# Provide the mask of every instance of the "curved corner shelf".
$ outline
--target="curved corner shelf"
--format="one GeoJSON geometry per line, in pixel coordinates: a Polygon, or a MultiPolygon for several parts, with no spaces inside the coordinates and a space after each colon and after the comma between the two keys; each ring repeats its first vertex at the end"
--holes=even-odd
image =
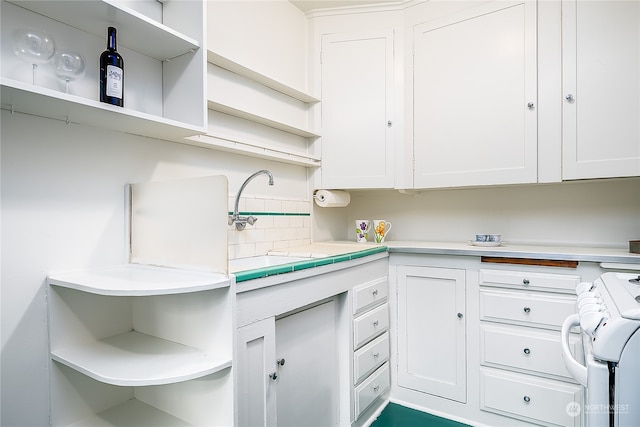
{"type": "Polygon", "coordinates": [[[118,32],[118,43],[131,49],[159,60],[168,60],[200,48],[198,41],[151,19],[136,11],[126,7],[113,0],[87,1],[81,1],[73,2],[73,7],[61,7],[59,2],[47,0],[8,0],[13,4],[51,18],[70,26],[100,37],[106,37],[106,27],[114,26],[127,30],[118,32]]]}
{"type": "Polygon", "coordinates": [[[207,58],[208,62],[247,78],[305,103],[314,103],[321,102],[319,98],[301,91],[249,68],[223,56],[212,51],[207,50],[207,58]]]}
{"type": "Polygon", "coordinates": [[[177,139],[206,132],[204,127],[189,124],[129,109],[114,106],[94,100],[2,77],[0,81],[1,89],[2,108],[10,111],[28,114],[63,121],[116,130],[128,133],[164,139],[177,139]]]}
{"type": "Polygon", "coordinates": [[[90,343],[51,350],[51,358],[100,382],[120,386],[146,386],[170,384],[199,378],[230,367],[232,363],[230,359],[223,359],[201,350],[134,331],[125,333],[90,343]]]}
{"type": "Polygon", "coordinates": [[[102,269],[57,273],[49,275],[48,280],[49,285],[69,288],[100,295],[117,296],[140,296],[163,295],[186,293],[230,287],[230,280],[227,275],[218,273],[208,273],[170,268],[131,264],[126,264],[102,269]]]}

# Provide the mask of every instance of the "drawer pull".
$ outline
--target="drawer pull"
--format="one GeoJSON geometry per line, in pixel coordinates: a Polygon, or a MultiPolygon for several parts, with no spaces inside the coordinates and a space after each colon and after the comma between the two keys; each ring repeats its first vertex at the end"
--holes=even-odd
{"type": "Polygon", "coordinates": [[[526,306],[523,309],[524,313],[528,313],[526,314],[530,313],[531,310],[530,307],[526,306]]]}
{"type": "Polygon", "coordinates": [[[526,403],[530,403],[531,399],[530,397],[525,395],[523,398],[524,402],[526,403]]]}
{"type": "Polygon", "coordinates": [[[528,278],[524,278],[522,282],[524,286],[528,286],[530,284],[530,280],[528,278]]]}
{"type": "Polygon", "coordinates": [[[528,348],[525,348],[523,351],[525,355],[529,355],[531,352],[532,351],[528,348]]]}
{"type": "Polygon", "coordinates": [[[378,392],[380,388],[379,385],[375,385],[373,388],[373,390],[375,393],[379,393],[378,392]]]}
{"type": "Polygon", "coordinates": [[[380,354],[381,353],[377,352],[373,354],[372,355],[374,359],[378,359],[380,355],[380,354]]]}
{"type": "Polygon", "coordinates": [[[373,322],[373,326],[376,327],[378,326],[379,322],[380,321],[376,320],[374,321],[373,322]]]}
{"type": "Polygon", "coordinates": [[[379,290],[375,289],[372,291],[372,294],[375,298],[378,294],[378,291],[379,290]]]}

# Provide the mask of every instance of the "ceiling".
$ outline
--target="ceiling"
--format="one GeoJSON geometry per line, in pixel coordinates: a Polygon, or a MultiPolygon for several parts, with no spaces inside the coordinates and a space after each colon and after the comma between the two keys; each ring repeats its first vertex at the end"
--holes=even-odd
{"type": "Polygon", "coordinates": [[[290,0],[290,2],[304,12],[308,12],[315,9],[332,8],[350,6],[364,6],[385,3],[399,3],[403,0],[290,0]]]}

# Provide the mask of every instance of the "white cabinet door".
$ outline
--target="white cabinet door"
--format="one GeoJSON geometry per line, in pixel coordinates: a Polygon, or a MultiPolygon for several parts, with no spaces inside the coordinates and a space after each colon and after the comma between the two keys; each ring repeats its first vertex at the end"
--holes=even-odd
{"type": "Polygon", "coordinates": [[[390,29],[366,33],[350,34],[331,34],[322,36],[321,68],[322,76],[322,131],[321,150],[322,154],[321,183],[322,188],[392,188],[394,184],[392,131],[393,127],[392,107],[393,87],[393,33],[390,29]]]}
{"type": "Polygon", "coordinates": [[[237,377],[237,402],[238,414],[237,425],[241,427],[276,426],[276,380],[272,378],[273,374],[278,375],[276,368],[275,347],[275,318],[271,317],[237,329],[237,359],[234,363],[237,377]]]}
{"type": "Polygon", "coordinates": [[[403,387],[466,403],[466,361],[465,290],[465,269],[438,268],[399,265],[397,269],[398,303],[398,386],[403,387]]]}
{"type": "Polygon", "coordinates": [[[563,179],[573,179],[636,176],[640,175],[640,1],[562,1],[563,75],[563,179]]]}
{"type": "Polygon", "coordinates": [[[339,391],[338,387],[336,301],[331,300],[322,304],[277,320],[276,325],[276,353],[278,362],[278,377],[276,381],[277,393],[277,426],[282,427],[316,426],[321,427],[337,426],[339,414],[339,391]]]}
{"type": "Polygon", "coordinates": [[[424,188],[537,182],[537,118],[536,21],[536,4],[532,1],[509,2],[499,1],[486,3],[457,13],[416,25],[413,30],[413,133],[414,155],[414,188],[424,188]]]}

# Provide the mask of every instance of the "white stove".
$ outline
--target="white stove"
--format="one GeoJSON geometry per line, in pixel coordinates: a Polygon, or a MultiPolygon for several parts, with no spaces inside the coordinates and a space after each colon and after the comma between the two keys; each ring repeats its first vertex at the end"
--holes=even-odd
{"type": "Polygon", "coordinates": [[[565,320],[562,330],[563,357],[568,370],[585,388],[583,407],[572,408],[577,416],[582,416],[586,427],[640,427],[640,278],[637,274],[615,273],[606,273],[592,283],[586,282],[580,283],[575,290],[578,296],[578,312],[565,320]],[[569,350],[568,340],[570,329],[580,325],[584,347],[584,362],[576,360],[569,350]]]}

